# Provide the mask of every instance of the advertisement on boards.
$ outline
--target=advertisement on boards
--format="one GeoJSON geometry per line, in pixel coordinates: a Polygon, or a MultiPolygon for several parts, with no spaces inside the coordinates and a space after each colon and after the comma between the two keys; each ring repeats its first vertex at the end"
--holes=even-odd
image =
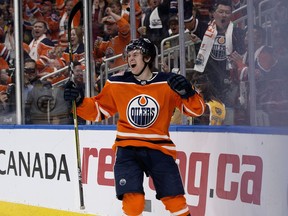
{"type": "MultiPolygon", "coordinates": [[[[190,132],[172,131],[170,135],[177,146],[177,160],[185,188],[187,201],[192,215],[203,216],[221,215],[225,216],[260,215],[267,215],[288,216],[288,210],[288,170],[287,165],[288,137],[284,135],[266,134],[190,132]]],[[[15,203],[20,203],[31,206],[35,206],[103,216],[122,216],[121,201],[116,199],[113,174],[113,166],[115,159],[114,152],[111,148],[115,137],[115,130],[80,130],[80,138],[83,188],[84,192],[85,210],[79,210],[79,195],[75,143],[73,130],[45,130],[37,129],[32,131],[28,129],[21,129],[17,130],[0,130],[1,139],[0,148],[0,184],[6,186],[1,189],[0,201],[15,203]]],[[[171,215],[165,209],[161,201],[157,200],[153,183],[150,178],[145,178],[144,185],[146,203],[144,216],[165,216],[171,215]]]]}

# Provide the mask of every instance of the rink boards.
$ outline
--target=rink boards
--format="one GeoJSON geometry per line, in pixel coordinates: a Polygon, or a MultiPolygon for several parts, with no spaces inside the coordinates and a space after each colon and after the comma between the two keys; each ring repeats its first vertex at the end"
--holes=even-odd
{"type": "MultiPolygon", "coordinates": [[[[80,135],[81,155],[85,210],[80,210],[74,131],[72,126],[0,126],[0,133],[1,138],[0,147],[0,181],[1,185],[0,198],[0,208],[1,216],[27,215],[31,216],[38,215],[45,216],[56,215],[83,215],[116,216],[121,215],[121,203],[115,197],[113,173],[114,153],[111,148],[115,137],[115,126],[82,126],[79,131],[80,135]]],[[[187,200],[192,215],[203,216],[210,216],[219,215],[226,216],[259,215],[263,216],[267,215],[288,216],[288,170],[287,166],[288,138],[288,129],[272,128],[238,127],[210,127],[176,126],[171,128],[170,133],[171,137],[177,146],[178,154],[177,162],[182,175],[185,187],[187,200]]],[[[165,216],[169,214],[155,197],[155,191],[151,179],[145,179],[144,183],[146,204],[144,216],[165,216]]]]}

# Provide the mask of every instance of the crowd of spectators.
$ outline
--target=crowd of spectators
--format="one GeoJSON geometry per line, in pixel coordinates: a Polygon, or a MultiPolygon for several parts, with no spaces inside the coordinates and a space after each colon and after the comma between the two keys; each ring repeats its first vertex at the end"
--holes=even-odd
{"type": "MultiPolygon", "coordinates": [[[[247,59],[247,23],[243,22],[235,24],[235,20],[247,14],[239,9],[248,2],[244,0],[184,0],[184,21],[185,41],[193,41],[195,51],[195,59],[186,59],[186,67],[193,68],[191,73],[186,73],[191,82],[196,80],[201,92],[201,84],[209,86],[210,96],[207,96],[207,110],[217,113],[211,109],[211,101],[216,101],[223,105],[220,111],[221,119],[224,112],[226,117],[219,122],[225,125],[249,125],[249,77],[247,73],[249,67],[247,59]],[[200,78],[198,73],[203,73],[200,78]],[[205,83],[198,83],[204,80],[205,83]]],[[[67,35],[67,25],[70,12],[78,0],[22,0],[23,23],[24,83],[23,100],[26,108],[25,114],[26,124],[71,124],[71,119],[65,117],[69,110],[61,98],[62,90],[52,86],[70,76],[69,71],[65,70],[46,79],[40,78],[71,64],[67,35]],[[36,121],[31,114],[34,109],[37,114],[36,121]]],[[[286,39],[288,18],[288,6],[286,0],[271,0],[270,4],[276,8],[275,19],[259,23],[255,22],[255,70],[257,94],[257,110],[266,116],[266,122],[261,124],[275,126],[288,126],[288,119],[281,122],[281,116],[287,116],[288,100],[288,93],[283,82],[287,81],[287,76],[284,72],[285,62],[287,68],[288,48],[286,39]],[[273,84],[268,95],[266,85],[270,86],[273,84]]],[[[91,9],[92,19],[92,46],[95,71],[90,72],[98,86],[95,90],[100,91],[99,82],[99,76],[102,64],[105,59],[121,54],[124,48],[131,39],[130,10],[130,0],[93,0],[91,9]]],[[[14,6],[12,0],[0,0],[0,70],[1,74],[0,87],[0,123],[15,123],[15,116],[9,115],[15,111],[15,84],[15,46],[14,23],[14,6]]],[[[157,46],[160,55],[161,41],[179,33],[178,0],[136,0],[135,5],[135,21],[136,37],[147,37],[157,46]]],[[[72,60],[79,63],[85,54],[83,17],[79,11],[73,19],[71,34],[72,60]]],[[[166,61],[154,66],[165,72],[173,71],[173,64],[170,59],[166,57],[166,61]]],[[[125,64],[122,58],[116,58],[109,62],[109,69],[125,64]]],[[[178,46],[180,41],[176,38],[168,42],[170,47],[178,46]]],[[[179,53],[174,52],[173,60],[179,68],[179,53]]],[[[194,124],[212,124],[208,122],[195,119],[194,124]]],[[[254,4],[256,10],[261,0],[257,0],[254,4]]],[[[80,65],[84,74],[85,63],[80,65]]]]}

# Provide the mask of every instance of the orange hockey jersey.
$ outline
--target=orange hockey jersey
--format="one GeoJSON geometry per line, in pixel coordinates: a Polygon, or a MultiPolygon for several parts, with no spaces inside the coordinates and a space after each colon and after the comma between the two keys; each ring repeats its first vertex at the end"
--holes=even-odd
{"type": "Polygon", "coordinates": [[[108,79],[103,89],[97,96],[89,98],[85,98],[82,104],[77,107],[77,114],[84,119],[92,121],[99,121],[112,116],[118,112],[119,118],[117,125],[117,133],[115,142],[113,149],[115,150],[117,146],[127,146],[146,147],[159,150],[176,158],[176,150],[175,145],[171,140],[169,134],[169,124],[175,107],[178,107],[181,112],[189,116],[199,116],[203,114],[205,107],[204,99],[197,93],[188,99],[183,99],[168,86],[167,79],[172,73],[155,73],[152,79],[147,81],[143,81],[135,79],[131,72],[126,72],[122,75],[114,75],[108,79]]]}

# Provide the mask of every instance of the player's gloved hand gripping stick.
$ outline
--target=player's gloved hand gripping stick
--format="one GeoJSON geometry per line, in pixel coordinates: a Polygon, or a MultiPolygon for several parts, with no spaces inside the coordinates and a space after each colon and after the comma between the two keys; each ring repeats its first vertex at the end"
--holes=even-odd
{"type": "Polygon", "coordinates": [[[78,88],[74,82],[70,80],[65,84],[64,93],[64,99],[67,101],[75,102],[76,104],[76,106],[78,106],[83,102],[84,96],[84,92],[82,88],[78,88]]]}
{"type": "Polygon", "coordinates": [[[80,209],[85,209],[84,200],[83,188],[82,183],[81,160],[80,151],[79,137],[78,124],[77,117],[76,106],[81,104],[84,98],[84,92],[77,88],[74,82],[73,81],[73,76],[72,65],[71,65],[73,61],[72,54],[71,33],[71,28],[73,19],[78,11],[81,11],[81,15],[83,8],[83,4],[81,0],[79,0],[72,9],[68,19],[68,30],[67,28],[69,52],[70,63],[68,67],[70,74],[70,80],[66,83],[64,91],[64,99],[67,101],[72,101],[74,126],[76,147],[77,157],[78,178],[79,184],[80,205],[80,209]]]}

